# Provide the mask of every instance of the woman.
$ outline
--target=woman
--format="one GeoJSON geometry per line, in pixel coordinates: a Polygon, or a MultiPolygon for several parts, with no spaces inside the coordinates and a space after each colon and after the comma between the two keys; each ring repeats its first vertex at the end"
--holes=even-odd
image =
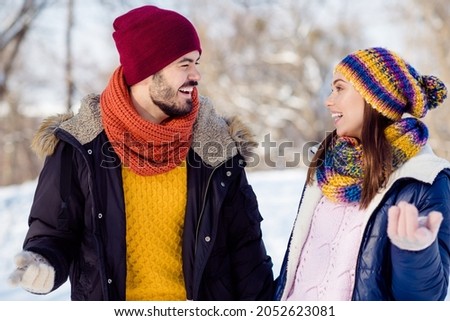
{"type": "Polygon", "coordinates": [[[336,128],[321,144],[310,165],[305,186],[280,275],[277,281],[276,300],[445,300],[447,293],[449,276],[450,248],[450,163],[434,155],[427,143],[428,129],[419,119],[443,102],[447,94],[446,86],[435,76],[420,76],[417,71],[394,52],[381,48],[370,48],[357,51],[347,56],[336,66],[332,82],[332,91],[326,102],[336,128]],[[414,117],[404,117],[406,113],[414,117]]]}

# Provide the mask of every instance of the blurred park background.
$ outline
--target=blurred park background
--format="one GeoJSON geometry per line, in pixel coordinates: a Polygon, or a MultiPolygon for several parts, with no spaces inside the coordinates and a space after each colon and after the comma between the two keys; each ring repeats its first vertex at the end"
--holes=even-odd
{"type": "MultiPolygon", "coordinates": [[[[252,128],[259,143],[259,161],[249,166],[249,170],[263,170],[271,168],[302,167],[305,147],[322,140],[333,127],[323,103],[330,90],[331,73],[335,64],[351,51],[371,46],[382,46],[398,52],[422,74],[434,74],[450,86],[450,0],[225,0],[221,1],[201,0],[164,1],[112,0],[0,0],[0,186],[16,184],[35,179],[41,169],[43,160],[36,157],[29,148],[30,142],[42,119],[55,113],[76,112],[81,98],[88,93],[100,93],[119,62],[112,37],[112,23],[115,17],[137,6],[153,4],[182,13],[192,21],[200,33],[203,50],[199,68],[202,75],[200,93],[211,98],[219,113],[226,115],[236,114],[252,128]]],[[[430,112],[424,120],[430,130],[430,143],[439,156],[450,159],[450,98],[442,106],[430,112]]]]}

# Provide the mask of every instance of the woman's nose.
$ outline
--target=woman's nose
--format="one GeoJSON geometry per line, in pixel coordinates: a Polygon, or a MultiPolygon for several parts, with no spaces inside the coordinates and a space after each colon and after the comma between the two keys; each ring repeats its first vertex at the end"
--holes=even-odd
{"type": "Polygon", "coordinates": [[[333,101],[332,97],[332,93],[330,93],[326,98],[324,102],[325,107],[328,108],[332,106],[334,101],[333,101]]]}

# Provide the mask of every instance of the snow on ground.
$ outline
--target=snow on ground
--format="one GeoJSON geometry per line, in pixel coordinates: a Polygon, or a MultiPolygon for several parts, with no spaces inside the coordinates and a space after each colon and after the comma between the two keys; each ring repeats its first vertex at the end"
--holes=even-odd
{"type": "MultiPolygon", "coordinates": [[[[267,250],[273,261],[274,265],[273,269],[275,277],[278,276],[291,229],[294,220],[305,178],[305,171],[300,169],[257,171],[248,173],[248,178],[257,196],[261,213],[264,219],[262,223],[263,236],[267,250]]],[[[20,251],[27,228],[27,219],[35,189],[36,181],[31,181],[24,184],[0,188],[0,239],[0,301],[70,300],[69,290],[69,281],[54,292],[47,295],[33,295],[19,288],[13,288],[8,285],[7,278],[14,268],[13,263],[13,256],[20,251]]],[[[450,300],[450,294],[446,299],[450,300]]]]}
{"type": "MultiPolygon", "coordinates": [[[[261,213],[264,218],[262,225],[264,239],[266,243],[267,250],[274,262],[274,275],[278,274],[285,250],[303,185],[305,174],[304,170],[291,169],[289,170],[278,170],[259,172],[249,172],[248,178],[258,198],[261,213]]],[[[23,240],[27,230],[27,220],[36,184],[36,180],[22,184],[0,188],[0,238],[0,301],[12,300],[10,301],[25,300],[31,301],[40,300],[70,300],[68,281],[60,288],[48,295],[33,295],[19,288],[11,288],[7,282],[7,277],[14,270],[13,258],[21,249],[23,240]]]]}

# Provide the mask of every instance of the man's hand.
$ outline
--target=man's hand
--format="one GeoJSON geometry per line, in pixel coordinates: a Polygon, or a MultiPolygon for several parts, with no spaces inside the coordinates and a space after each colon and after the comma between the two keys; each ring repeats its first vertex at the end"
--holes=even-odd
{"type": "Polygon", "coordinates": [[[17,267],[15,271],[9,276],[9,282],[15,286],[19,285],[29,292],[39,294],[46,294],[50,292],[54,286],[55,272],[54,268],[49,264],[47,260],[40,255],[29,251],[23,251],[16,255],[14,259],[17,267]]]}
{"type": "Polygon", "coordinates": [[[430,212],[428,216],[423,217],[419,217],[417,208],[413,205],[403,201],[402,201],[396,206],[390,207],[388,211],[388,222],[387,233],[392,243],[399,248],[404,250],[417,251],[425,249],[433,243],[437,236],[443,217],[441,213],[436,211],[430,212]]]}

